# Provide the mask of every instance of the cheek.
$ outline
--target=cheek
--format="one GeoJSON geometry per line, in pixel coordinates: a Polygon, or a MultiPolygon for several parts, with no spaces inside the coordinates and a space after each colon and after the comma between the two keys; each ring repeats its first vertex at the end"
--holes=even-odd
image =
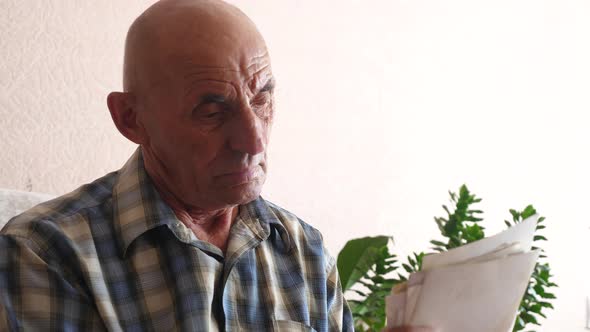
{"type": "Polygon", "coordinates": [[[193,167],[203,170],[211,166],[211,167],[215,166],[217,160],[226,155],[225,153],[226,137],[219,133],[210,133],[206,134],[198,133],[194,133],[186,137],[184,153],[189,154],[193,167]]]}
{"type": "Polygon", "coordinates": [[[157,135],[158,139],[157,143],[161,149],[165,149],[172,158],[176,155],[177,157],[181,157],[191,150],[194,141],[191,139],[191,135],[189,135],[183,130],[177,126],[169,126],[165,128],[162,127],[157,135]]]}
{"type": "Polygon", "coordinates": [[[174,168],[176,172],[194,169],[196,160],[195,155],[202,155],[206,147],[201,143],[202,139],[183,126],[176,124],[162,121],[153,131],[151,135],[150,147],[170,168],[174,168]]]}

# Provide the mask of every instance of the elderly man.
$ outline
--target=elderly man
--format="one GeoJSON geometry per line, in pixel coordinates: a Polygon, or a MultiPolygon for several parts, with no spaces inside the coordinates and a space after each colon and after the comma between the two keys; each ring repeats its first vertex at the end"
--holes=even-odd
{"type": "Polygon", "coordinates": [[[265,43],[252,22],[236,8],[219,1],[168,1],[156,2],[133,23],[127,35],[124,66],[124,92],[111,92],[107,100],[114,124],[124,136],[141,146],[121,169],[82,187],[72,193],[37,207],[13,219],[2,232],[0,251],[1,330],[111,330],[115,331],[174,330],[197,331],[220,330],[351,330],[351,316],[343,298],[334,259],[325,252],[320,233],[290,213],[259,197],[267,172],[266,150],[274,112],[273,99],[274,80],[265,43]]]}
{"type": "Polygon", "coordinates": [[[114,124],[124,136],[140,146],[122,168],[59,198],[36,207],[12,219],[2,231],[0,238],[0,330],[110,330],[115,331],[174,330],[197,331],[222,330],[305,330],[328,331],[352,330],[351,315],[342,294],[334,259],[325,252],[320,233],[289,212],[259,197],[267,170],[266,151],[274,112],[273,93],[275,84],[265,43],[253,23],[235,7],[219,1],[163,0],[146,10],[132,25],[127,35],[124,66],[124,92],[113,92],[106,98],[114,124]]]}

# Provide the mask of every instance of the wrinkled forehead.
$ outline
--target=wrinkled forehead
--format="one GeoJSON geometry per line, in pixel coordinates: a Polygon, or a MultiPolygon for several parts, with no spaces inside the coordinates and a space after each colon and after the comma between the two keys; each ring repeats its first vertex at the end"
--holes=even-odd
{"type": "Polygon", "coordinates": [[[204,82],[220,84],[227,84],[237,91],[249,92],[253,93],[259,90],[272,79],[272,73],[269,55],[265,47],[258,47],[254,44],[241,47],[236,43],[230,46],[212,41],[201,47],[197,42],[195,45],[171,52],[165,57],[165,64],[162,68],[165,80],[177,87],[185,89],[199,82],[204,82]]]}
{"type": "Polygon", "coordinates": [[[191,36],[186,33],[182,40],[162,49],[164,56],[164,60],[179,68],[186,68],[187,65],[199,65],[204,67],[215,68],[245,72],[255,72],[264,67],[270,66],[270,58],[265,43],[255,38],[250,38],[246,35],[240,36],[201,34],[195,34],[191,36]]]}
{"type": "Polygon", "coordinates": [[[207,80],[244,85],[251,90],[258,90],[272,78],[272,72],[269,58],[267,52],[262,52],[251,56],[235,57],[228,56],[226,57],[214,56],[209,58],[197,57],[192,57],[189,55],[174,55],[170,57],[169,75],[181,81],[178,83],[185,83],[189,84],[201,80],[207,80]]]}
{"type": "Polygon", "coordinates": [[[271,75],[270,58],[264,40],[252,22],[243,15],[226,15],[221,18],[213,15],[200,15],[190,16],[185,13],[165,28],[154,32],[156,33],[154,54],[153,69],[175,77],[199,74],[221,75],[229,79],[231,76],[245,80],[256,78],[264,80],[263,76],[271,75]]]}

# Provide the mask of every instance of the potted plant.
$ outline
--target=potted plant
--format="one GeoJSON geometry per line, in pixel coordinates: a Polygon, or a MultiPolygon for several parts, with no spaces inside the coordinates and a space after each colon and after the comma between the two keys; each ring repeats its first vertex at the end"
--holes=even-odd
{"type": "MultiPolygon", "coordinates": [[[[424,252],[413,253],[401,264],[396,255],[389,251],[393,240],[392,236],[376,236],[353,239],[349,241],[339,253],[337,263],[343,290],[347,295],[357,331],[379,331],[386,326],[385,297],[390,294],[392,287],[406,280],[410,274],[421,269],[424,252]]],[[[451,208],[443,205],[446,216],[434,218],[443,239],[429,241],[434,252],[445,251],[484,238],[485,234],[481,216],[483,212],[472,207],[482,200],[471,193],[464,184],[457,193],[449,192],[452,204],[451,208]]],[[[540,325],[540,317],[546,318],[546,311],[552,308],[551,300],[556,298],[550,289],[557,286],[552,280],[551,270],[546,256],[542,253],[535,267],[519,308],[513,331],[519,331],[534,325],[540,325]]],[[[506,227],[510,227],[537,213],[533,205],[528,205],[521,211],[510,209],[511,220],[505,220],[506,227]]],[[[540,242],[548,240],[540,233],[545,227],[545,217],[540,217],[537,223],[533,249],[539,249],[540,242]]]]}

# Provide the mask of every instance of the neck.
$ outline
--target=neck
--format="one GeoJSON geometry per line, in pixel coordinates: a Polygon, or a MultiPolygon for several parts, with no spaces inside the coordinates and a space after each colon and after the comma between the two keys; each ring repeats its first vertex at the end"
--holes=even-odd
{"type": "Polygon", "coordinates": [[[221,209],[209,210],[189,205],[185,203],[174,194],[174,192],[157,170],[151,168],[146,160],[144,160],[146,171],[152,180],[161,197],[170,207],[181,222],[194,233],[198,239],[212,244],[218,247],[225,253],[229,238],[230,229],[237,215],[239,209],[238,205],[229,206],[221,209]]]}

